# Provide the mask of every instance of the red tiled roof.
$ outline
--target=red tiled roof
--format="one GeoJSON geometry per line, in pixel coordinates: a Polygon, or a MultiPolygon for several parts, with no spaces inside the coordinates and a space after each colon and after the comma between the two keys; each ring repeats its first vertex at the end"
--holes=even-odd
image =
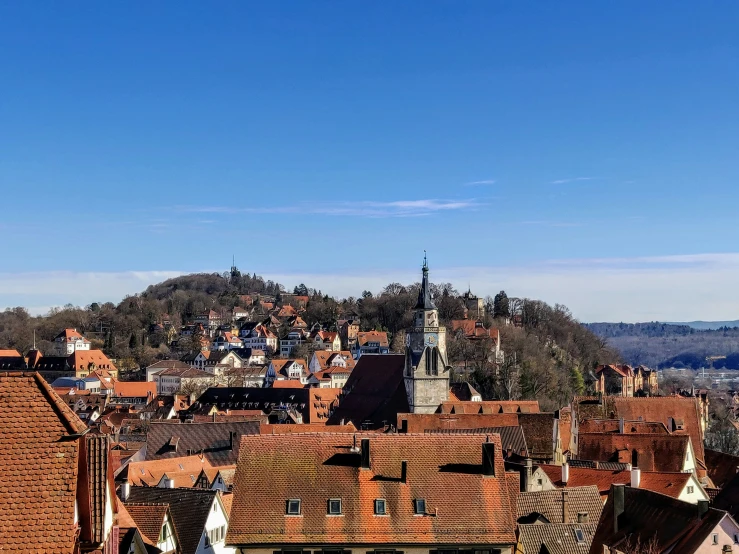
{"type": "Polygon", "coordinates": [[[448,401],[441,404],[438,412],[446,414],[460,414],[464,413],[469,414],[522,413],[536,413],[540,411],[538,401],[534,400],[522,401],[484,401],[480,402],[466,401],[448,401]]]}
{"type": "Polygon", "coordinates": [[[632,453],[636,451],[638,461],[636,465],[644,471],[681,472],[683,467],[690,438],[684,435],[672,435],[597,433],[579,433],[578,455],[580,459],[606,462],[611,461],[626,463],[632,463],[632,453]]]}
{"type": "Polygon", "coordinates": [[[318,432],[331,433],[351,433],[357,431],[356,427],[350,422],[348,424],[342,425],[326,425],[318,423],[288,424],[274,424],[262,423],[260,427],[260,434],[283,434],[306,433],[318,432]]]}
{"type": "Polygon", "coordinates": [[[397,428],[409,433],[422,433],[430,431],[453,429],[478,429],[488,427],[496,427],[519,426],[518,414],[513,413],[473,414],[466,413],[454,414],[422,414],[400,413],[397,417],[397,428]]]}
{"type": "Polygon", "coordinates": [[[108,357],[100,350],[90,350],[86,351],[82,350],[77,350],[68,357],[68,364],[76,371],[90,371],[94,363],[95,369],[99,369],[117,371],[117,369],[108,357]]]}
{"type": "Polygon", "coordinates": [[[380,346],[385,347],[389,346],[388,336],[387,332],[373,331],[366,332],[361,332],[357,333],[357,341],[360,346],[365,346],[369,342],[379,342],[380,346]]]}
{"type": "Polygon", "coordinates": [[[700,414],[698,402],[698,398],[674,397],[610,397],[607,404],[614,407],[607,411],[613,411],[615,415],[605,414],[609,417],[622,418],[631,421],[662,422],[674,435],[689,435],[695,455],[699,461],[703,462],[705,458],[703,440],[703,434],[700,422],[700,414]],[[683,430],[670,429],[670,421],[681,420],[683,424],[683,430]]]}
{"type": "MultiPolygon", "coordinates": [[[[628,434],[654,434],[669,435],[670,433],[662,422],[629,421],[624,421],[623,433],[628,434]]],[[[620,428],[620,420],[588,419],[580,423],[578,431],[581,433],[618,433],[620,428]]]]}
{"type": "Polygon", "coordinates": [[[308,387],[297,379],[278,379],[273,382],[272,387],[275,388],[295,388],[299,389],[308,387]]]}
{"type": "Polygon", "coordinates": [[[152,398],[156,396],[156,382],[126,381],[116,381],[114,384],[113,395],[120,397],[147,397],[152,398]]]}
{"type": "Polygon", "coordinates": [[[56,336],[54,340],[59,339],[63,339],[63,342],[74,342],[78,340],[82,340],[86,342],[89,342],[84,336],[75,329],[71,328],[66,328],[56,336]]]}
{"type": "Polygon", "coordinates": [[[169,510],[168,504],[140,503],[127,503],[125,508],[129,515],[133,520],[144,538],[148,540],[151,545],[157,545],[165,517],[169,510]]]}
{"type": "Polygon", "coordinates": [[[515,526],[499,439],[496,435],[488,437],[494,450],[494,476],[482,476],[482,453],[486,435],[454,435],[330,434],[329,433],[244,436],[242,440],[234,487],[234,502],[226,543],[235,545],[292,544],[403,544],[410,545],[501,544],[514,545],[515,526]],[[356,438],[369,440],[369,469],[359,469],[360,455],[350,451],[356,438]],[[301,517],[285,516],[287,499],[301,499],[301,517]],[[342,499],[342,517],[327,517],[328,499],[342,499]],[[386,500],[388,517],[374,517],[374,499],[386,500]],[[416,499],[425,499],[425,515],[415,515],[413,506],[416,499]],[[268,495],[249,494],[256,490],[270,490],[268,495]],[[407,470],[403,481],[401,469],[404,460],[407,470]]]}
{"type": "Polygon", "coordinates": [[[195,455],[173,458],[133,462],[128,464],[128,479],[131,485],[138,486],[157,486],[165,475],[174,481],[174,487],[192,487],[201,471],[212,467],[207,458],[195,455]]]}
{"type": "MultiPolygon", "coordinates": [[[[611,470],[576,467],[570,466],[568,481],[566,485],[561,481],[562,473],[562,467],[553,465],[541,465],[542,470],[546,473],[555,487],[577,487],[595,485],[602,496],[607,496],[612,484],[631,484],[631,472],[627,470],[611,470]]],[[[657,492],[677,499],[691,478],[692,473],[676,472],[657,472],[641,471],[640,488],[657,492]]]]}
{"type": "Polygon", "coordinates": [[[468,319],[462,320],[452,320],[452,331],[454,332],[461,331],[467,338],[474,339],[492,338],[498,343],[500,339],[500,331],[496,328],[487,329],[479,321],[468,319]]]}
{"type": "Polygon", "coordinates": [[[72,553],[75,542],[74,512],[77,488],[80,447],[79,440],[59,440],[66,436],[86,430],[86,426],[65,404],[38,373],[9,372],[0,374],[0,458],[4,461],[0,476],[0,549],[7,552],[72,553]]]}
{"type": "Polygon", "coordinates": [[[0,349],[0,357],[21,357],[21,355],[17,350],[13,349],[0,349]]]}
{"type": "Polygon", "coordinates": [[[717,451],[706,449],[705,451],[707,470],[708,475],[717,488],[722,488],[736,476],[739,471],[739,456],[732,455],[717,451]]]}

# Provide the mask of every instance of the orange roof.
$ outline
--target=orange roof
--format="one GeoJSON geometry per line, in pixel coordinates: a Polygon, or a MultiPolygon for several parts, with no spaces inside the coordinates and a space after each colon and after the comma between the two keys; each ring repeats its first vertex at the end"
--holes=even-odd
{"type": "Polygon", "coordinates": [[[261,544],[323,544],[338,545],[399,544],[410,545],[515,544],[515,526],[499,437],[490,434],[487,449],[494,450],[491,475],[483,476],[483,447],[486,435],[398,435],[377,433],[357,434],[308,433],[304,434],[256,435],[242,437],[234,488],[234,502],[226,542],[237,547],[261,544]],[[369,469],[357,469],[361,456],[350,449],[365,440],[369,451],[369,469]],[[336,498],[342,501],[341,518],[327,517],[327,500],[336,498]],[[301,517],[286,517],[286,500],[301,499],[301,517]],[[385,499],[388,517],[374,517],[374,499],[385,499]],[[415,512],[415,499],[425,499],[422,515],[415,512]],[[270,495],[249,494],[258,490],[270,490],[270,495]],[[296,479],[295,468],[301,468],[302,478],[296,479]]]}
{"type": "Polygon", "coordinates": [[[633,368],[627,365],[608,364],[610,365],[601,365],[596,368],[595,372],[598,374],[602,373],[605,370],[610,370],[615,372],[619,375],[623,377],[633,376],[633,368]]]}
{"type": "Polygon", "coordinates": [[[321,341],[326,342],[334,342],[338,336],[337,332],[320,331],[316,333],[316,337],[321,339],[321,341]]]}
{"type": "Polygon", "coordinates": [[[357,333],[357,340],[359,345],[362,346],[369,342],[379,342],[381,346],[389,346],[388,336],[387,332],[373,331],[368,331],[366,332],[361,332],[357,333]]]}
{"type": "Polygon", "coordinates": [[[0,349],[0,357],[21,357],[21,355],[17,350],[13,349],[0,349]]]}
{"type": "Polygon", "coordinates": [[[198,455],[128,463],[128,481],[135,486],[157,486],[164,476],[174,480],[174,487],[179,488],[193,486],[198,476],[203,469],[212,469],[211,465],[206,458],[198,455]]]}
{"type": "Polygon", "coordinates": [[[524,400],[522,401],[484,401],[480,402],[470,401],[459,401],[455,402],[451,401],[443,402],[440,407],[439,412],[447,414],[458,414],[465,413],[469,414],[522,413],[539,413],[539,402],[535,400],[524,400]]]}
{"type": "MultiPolygon", "coordinates": [[[[663,423],[659,422],[631,421],[624,421],[623,429],[623,433],[628,434],[654,434],[669,435],[670,433],[663,423]]],[[[580,423],[579,430],[580,433],[618,433],[620,429],[620,420],[615,420],[587,419],[580,423]]]]}
{"type": "Polygon", "coordinates": [[[355,366],[356,362],[352,357],[350,352],[348,351],[335,352],[322,350],[318,350],[314,352],[316,360],[322,370],[328,369],[335,358],[340,355],[344,358],[348,370],[352,370],[355,366]]]}
{"type": "Polygon", "coordinates": [[[695,455],[702,463],[705,459],[702,428],[700,422],[698,398],[692,398],[674,396],[670,397],[611,397],[607,399],[613,406],[614,417],[631,421],[662,422],[675,435],[689,435],[695,455]],[[682,423],[683,429],[670,428],[670,424],[678,421],[682,423]]]}
{"type": "Polygon", "coordinates": [[[468,338],[475,338],[479,339],[484,338],[492,338],[499,342],[499,330],[495,328],[489,329],[485,328],[481,321],[479,321],[468,319],[462,320],[452,320],[452,331],[455,332],[460,331],[468,338]]]}
{"type": "Polygon", "coordinates": [[[308,387],[299,381],[301,380],[293,379],[280,379],[274,381],[272,385],[273,388],[297,388],[299,389],[308,387]]]}
{"type": "Polygon", "coordinates": [[[91,350],[87,351],[77,350],[68,357],[68,364],[76,371],[93,371],[93,365],[95,370],[102,369],[112,371],[118,370],[108,357],[100,350],[91,350]]]}
{"type": "MultiPolygon", "coordinates": [[[[627,470],[610,470],[575,467],[570,466],[568,481],[566,485],[561,481],[562,473],[562,466],[548,465],[540,465],[542,469],[547,475],[555,486],[559,488],[565,487],[597,486],[602,497],[607,496],[613,484],[631,484],[631,472],[627,470]]],[[[640,488],[649,490],[677,498],[691,479],[691,473],[675,472],[659,472],[641,471],[640,488]]]]}
{"type": "Polygon", "coordinates": [[[146,542],[151,545],[155,545],[158,543],[162,527],[169,508],[167,504],[139,504],[127,503],[126,509],[130,517],[134,520],[136,525],[146,542]]]}
{"type": "Polygon", "coordinates": [[[310,407],[309,420],[310,423],[320,423],[325,424],[332,412],[338,404],[338,399],[343,391],[339,388],[311,388],[309,392],[309,409],[310,407]]]}
{"type": "Polygon", "coordinates": [[[124,381],[115,381],[114,385],[113,394],[114,396],[123,397],[156,397],[156,382],[124,381]]]}
{"type": "Polygon", "coordinates": [[[452,429],[478,429],[494,427],[511,427],[519,426],[518,413],[492,413],[428,414],[421,414],[399,413],[397,417],[397,428],[410,433],[422,433],[429,431],[452,429]]]}
{"type": "Polygon", "coordinates": [[[230,518],[231,508],[232,510],[233,497],[233,493],[221,493],[221,501],[223,505],[224,510],[226,513],[227,518],[230,518]]]}
{"type": "Polygon", "coordinates": [[[637,466],[644,471],[681,472],[689,445],[690,437],[674,435],[597,433],[578,433],[578,455],[579,459],[606,462],[611,461],[625,463],[631,463],[636,452],[637,466]]]}
{"type": "Polygon", "coordinates": [[[80,451],[80,441],[65,438],[88,429],[38,373],[2,372],[0,377],[0,457],[4,463],[0,476],[0,546],[7,552],[71,553],[74,549],[76,535],[74,521],[80,451]]]}
{"type": "Polygon", "coordinates": [[[84,336],[75,329],[71,328],[66,328],[55,337],[55,339],[62,339],[62,342],[74,342],[78,340],[82,340],[86,342],[89,342],[84,336]]]}

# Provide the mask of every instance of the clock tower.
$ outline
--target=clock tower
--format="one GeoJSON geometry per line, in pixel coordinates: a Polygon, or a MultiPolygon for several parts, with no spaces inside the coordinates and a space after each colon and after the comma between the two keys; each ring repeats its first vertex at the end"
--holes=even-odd
{"type": "Polygon", "coordinates": [[[434,413],[442,402],[449,399],[449,368],[447,364],[446,345],[446,329],[439,324],[438,311],[431,298],[428,279],[428,265],[424,256],[422,284],[413,314],[413,327],[407,332],[406,341],[404,379],[411,413],[434,413]]]}

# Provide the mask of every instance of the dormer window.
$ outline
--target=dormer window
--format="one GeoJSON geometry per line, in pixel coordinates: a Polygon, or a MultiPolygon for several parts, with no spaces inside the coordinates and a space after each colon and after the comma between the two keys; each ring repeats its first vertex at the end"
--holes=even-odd
{"type": "Polygon", "coordinates": [[[328,515],[342,515],[342,507],[340,499],[330,499],[328,502],[328,515]]]}
{"type": "Polygon", "coordinates": [[[426,506],[425,499],[416,499],[414,502],[415,514],[418,515],[425,515],[426,511],[426,506]]]}
{"type": "Polygon", "coordinates": [[[301,499],[290,499],[287,501],[286,512],[287,515],[301,515],[301,499]]]}
{"type": "Polygon", "coordinates": [[[376,499],[374,502],[374,509],[375,515],[385,515],[387,514],[386,509],[386,500],[384,499],[376,499]]]}

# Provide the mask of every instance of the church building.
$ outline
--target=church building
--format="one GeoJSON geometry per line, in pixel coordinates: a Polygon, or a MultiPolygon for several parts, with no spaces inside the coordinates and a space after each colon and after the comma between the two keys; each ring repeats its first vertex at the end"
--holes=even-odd
{"type": "Polygon", "coordinates": [[[449,400],[449,389],[450,369],[447,362],[446,345],[446,329],[440,325],[437,307],[432,301],[428,277],[429,271],[427,262],[424,257],[423,275],[417,303],[414,308],[413,326],[407,333],[406,340],[404,378],[410,413],[434,413],[441,403],[449,400]]]}

